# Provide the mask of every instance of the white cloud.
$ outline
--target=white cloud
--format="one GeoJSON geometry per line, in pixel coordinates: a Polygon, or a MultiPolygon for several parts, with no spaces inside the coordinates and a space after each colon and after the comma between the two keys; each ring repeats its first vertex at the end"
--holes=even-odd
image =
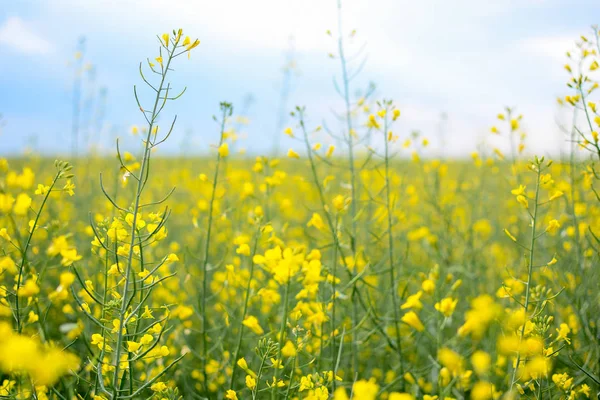
{"type": "MultiPolygon", "coordinates": [[[[336,0],[305,0],[298,2],[287,0],[257,0],[253,1],[237,0],[206,1],[172,0],[167,6],[164,0],[129,0],[94,2],[84,2],[77,0],[56,0],[47,10],[54,11],[60,9],[63,16],[75,16],[84,20],[88,29],[94,29],[95,21],[110,18],[121,33],[126,30],[136,35],[140,30],[155,31],[157,26],[183,27],[196,34],[204,33],[203,43],[216,40],[224,42],[230,47],[285,50],[289,47],[288,38],[291,33],[296,37],[296,50],[311,52],[327,52],[335,50],[336,43],[323,34],[330,28],[336,34],[337,18],[336,0]],[[134,24],[130,15],[136,15],[134,24]]],[[[359,0],[343,0],[342,6],[345,34],[355,28],[370,38],[370,52],[374,53],[373,47],[384,49],[395,41],[397,37],[388,37],[391,32],[438,36],[441,28],[472,30],[471,24],[460,23],[478,18],[506,13],[522,8],[536,6],[544,0],[498,0],[491,2],[476,0],[458,0],[451,2],[440,0],[427,0],[423,2],[415,2],[408,0],[376,0],[370,3],[359,0]]],[[[404,37],[406,42],[416,38],[404,37]]]]}
{"type": "Polygon", "coordinates": [[[522,50],[533,53],[540,56],[546,57],[558,63],[564,63],[566,60],[566,52],[575,48],[575,43],[579,36],[578,34],[574,33],[571,35],[549,36],[534,37],[523,39],[519,45],[522,50]]]}
{"type": "Polygon", "coordinates": [[[20,17],[9,17],[0,27],[0,43],[22,53],[29,54],[48,54],[52,49],[52,44],[39,35],[30,28],[29,24],[26,24],[20,17]]]}
{"type": "MultiPolygon", "coordinates": [[[[357,29],[356,38],[346,41],[346,55],[350,57],[364,42],[368,59],[364,72],[352,84],[352,93],[373,79],[381,96],[395,99],[403,113],[399,134],[408,135],[411,130],[418,129],[432,141],[432,154],[442,147],[437,140],[441,112],[447,112],[445,153],[457,155],[473,150],[482,136],[489,137],[489,127],[504,104],[517,107],[525,115],[532,151],[541,152],[565,144],[559,140],[552,142],[546,138],[554,131],[555,97],[563,93],[565,86],[564,55],[578,37],[579,18],[564,26],[540,22],[531,25],[525,15],[553,16],[562,0],[454,0],[425,0],[418,2],[407,0],[342,0],[344,33],[357,29]]],[[[235,100],[250,92],[256,95],[257,103],[252,109],[254,123],[247,129],[252,138],[248,145],[250,151],[263,151],[268,141],[254,139],[266,137],[274,124],[273,109],[277,104],[280,66],[283,61],[283,52],[289,48],[289,36],[294,35],[300,76],[295,79],[289,105],[307,105],[309,117],[316,125],[324,119],[334,125],[330,110],[342,106],[331,84],[332,75],[339,77],[339,61],[327,59],[326,53],[336,52],[336,41],[324,33],[330,28],[337,37],[336,0],[253,0],[222,0],[218,1],[176,0],[110,0],[91,2],[76,0],[55,0],[38,9],[39,25],[13,18],[0,23],[0,45],[11,44],[27,35],[13,33],[31,26],[49,34],[56,53],[65,53],[75,46],[74,34],[85,34],[88,39],[86,58],[97,64],[101,82],[108,82],[114,119],[114,110],[122,108],[121,98],[129,99],[130,68],[140,58],[155,51],[154,35],[173,26],[200,38],[202,45],[197,57],[202,59],[201,64],[187,63],[179,70],[205,91],[185,94],[190,100],[208,106],[224,98],[235,100]],[[101,21],[111,21],[110,27],[101,21]]],[[[206,113],[190,113],[189,122],[203,131],[206,113]]],[[[131,118],[123,111],[117,118],[131,118]]],[[[361,62],[357,59],[351,66],[356,66],[361,62]]]]}

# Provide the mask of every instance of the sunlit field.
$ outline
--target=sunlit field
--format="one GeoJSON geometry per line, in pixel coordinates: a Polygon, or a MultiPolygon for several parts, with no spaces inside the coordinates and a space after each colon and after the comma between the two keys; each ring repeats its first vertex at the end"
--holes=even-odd
{"type": "Polygon", "coordinates": [[[329,33],[338,47],[330,56],[339,68],[336,87],[344,106],[335,113],[340,123],[330,127],[311,116],[311,105],[290,106],[279,134],[296,145],[263,155],[240,151],[239,139],[244,117],[232,103],[214,104],[214,127],[203,157],[161,153],[162,146],[180,135],[176,109],[190,94],[178,76],[178,65],[198,62],[203,46],[190,31],[172,30],[147,39],[156,43],[156,52],[141,62],[130,108],[141,111],[135,126],[120,133],[109,152],[86,151],[79,136],[79,150],[65,142],[60,159],[30,151],[0,158],[0,397],[10,399],[354,399],[358,400],[463,399],[600,399],[600,158],[599,33],[596,27],[573,39],[574,49],[555,68],[564,74],[564,93],[557,102],[571,124],[564,127],[560,155],[535,154],[535,143],[528,142],[518,107],[506,107],[489,116],[488,136],[500,146],[483,145],[465,158],[448,158],[429,150],[435,133],[413,133],[403,125],[403,106],[383,96],[385,87],[355,95],[351,77],[358,68],[344,52],[346,39],[356,32],[329,33]]]}

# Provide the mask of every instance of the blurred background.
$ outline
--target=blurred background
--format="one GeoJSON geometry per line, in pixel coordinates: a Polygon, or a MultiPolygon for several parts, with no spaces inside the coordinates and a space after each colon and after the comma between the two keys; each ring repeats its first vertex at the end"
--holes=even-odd
{"type": "MultiPolygon", "coordinates": [[[[138,62],[158,56],[157,35],[179,28],[202,42],[189,61],[181,59],[172,77],[175,87],[189,87],[184,96],[170,106],[169,113],[178,113],[178,125],[171,139],[160,149],[163,155],[204,155],[219,136],[212,115],[217,114],[220,100],[233,103],[240,136],[239,149],[251,155],[302,147],[280,133],[287,124],[286,115],[295,105],[306,105],[310,124],[336,126],[333,110],[341,109],[342,102],[332,81],[340,72],[339,60],[328,55],[337,52],[338,17],[336,0],[228,0],[216,1],[150,0],[138,1],[24,0],[0,4],[0,155],[17,155],[27,151],[46,154],[68,154],[75,147],[80,155],[91,150],[101,153],[113,150],[115,137],[132,142],[131,127],[144,125],[133,96],[133,84],[139,84],[138,62]],[[79,139],[73,144],[73,131],[79,139]]],[[[555,155],[568,146],[557,124],[563,118],[555,100],[566,92],[565,53],[600,14],[600,2],[593,0],[437,0],[415,1],[393,0],[344,0],[342,7],[343,27],[350,56],[356,53],[355,68],[365,61],[364,67],[351,84],[358,99],[372,81],[376,86],[376,98],[393,99],[403,112],[398,134],[405,137],[419,130],[431,143],[430,154],[457,157],[469,155],[481,141],[489,139],[489,129],[504,106],[515,106],[523,115],[529,153],[555,155]]]]}

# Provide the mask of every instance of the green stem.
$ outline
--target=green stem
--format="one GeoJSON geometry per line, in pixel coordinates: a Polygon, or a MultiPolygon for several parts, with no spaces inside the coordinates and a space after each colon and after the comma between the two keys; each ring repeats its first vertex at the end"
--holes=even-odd
{"type": "MultiPolygon", "coordinates": [[[[133,217],[130,235],[131,235],[129,253],[128,251],[125,282],[122,294],[122,298],[119,316],[119,327],[117,341],[114,358],[115,368],[112,385],[113,389],[113,400],[119,399],[119,386],[120,358],[122,350],[123,340],[123,330],[128,303],[128,293],[133,271],[133,254],[135,245],[137,220],[139,215],[139,209],[142,192],[149,172],[146,170],[150,161],[151,153],[151,138],[157,113],[159,103],[169,68],[171,62],[177,45],[173,44],[172,49],[169,54],[166,66],[162,71],[161,81],[157,91],[149,125],[148,131],[145,143],[143,160],[141,164],[139,177],[136,190],[135,203],[133,210],[133,217]]],[[[132,296],[136,295],[133,292],[132,296]]]]}
{"type": "MultiPolygon", "coordinates": [[[[284,300],[282,311],[282,318],[279,333],[279,339],[278,354],[277,358],[278,366],[283,364],[281,357],[282,357],[282,349],[284,341],[287,322],[287,312],[289,300],[289,295],[291,279],[288,272],[288,277],[285,289],[284,300]]],[[[277,388],[277,384],[279,373],[280,368],[276,367],[274,375],[274,381],[273,385],[271,389],[271,400],[275,399],[277,388]]]]}
{"type": "Polygon", "coordinates": [[[297,357],[294,356],[292,362],[292,367],[290,375],[290,379],[286,393],[285,398],[286,400],[289,399],[290,394],[293,383],[294,374],[296,367],[296,363],[297,357]]]}
{"type": "MultiPolygon", "coordinates": [[[[399,307],[397,298],[397,294],[394,259],[395,261],[394,250],[392,211],[390,176],[389,155],[389,143],[387,135],[388,125],[388,117],[386,113],[384,127],[385,157],[385,175],[386,199],[388,230],[387,234],[388,238],[388,249],[389,269],[392,305],[394,312],[394,322],[396,334],[397,349],[400,365],[399,375],[404,376],[404,367],[401,340],[399,318],[399,307]]],[[[403,390],[405,380],[401,379],[401,390],[403,390]]]]}
{"type": "MultiPolygon", "coordinates": [[[[325,214],[329,229],[331,233],[334,244],[332,263],[332,272],[333,276],[332,283],[332,299],[331,342],[331,354],[332,370],[335,374],[337,366],[336,359],[335,331],[336,303],[336,284],[335,280],[337,276],[338,249],[343,259],[343,253],[340,246],[337,234],[337,227],[338,223],[337,218],[334,226],[332,218],[326,207],[326,202],[323,190],[321,186],[315,164],[304,121],[303,111],[299,109],[299,121],[303,134],[304,141],[311,169],[313,180],[318,192],[324,214],[325,214]]],[[[335,389],[336,383],[334,378],[332,385],[332,393],[335,389]]]]}
{"type": "MultiPolygon", "coordinates": [[[[336,289],[337,267],[338,247],[334,246],[332,258],[332,292],[331,305],[332,309],[330,341],[331,341],[331,370],[333,374],[332,385],[332,393],[334,393],[336,389],[336,379],[335,381],[337,363],[336,334],[335,335],[336,325],[336,289]]],[[[337,220],[336,222],[336,229],[331,233],[337,238],[337,220]]]]}
{"type": "MultiPolygon", "coordinates": [[[[346,59],[344,53],[341,4],[341,0],[338,0],[338,48],[341,66],[344,92],[343,90],[347,128],[347,138],[349,161],[348,159],[351,178],[351,216],[352,220],[351,225],[352,238],[351,242],[351,246],[354,258],[353,275],[357,274],[356,260],[357,252],[357,213],[356,178],[354,160],[354,150],[353,133],[350,102],[349,97],[349,83],[346,59]]],[[[352,364],[354,373],[358,373],[358,348],[357,329],[352,329],[352,364]]],[[[353,328],[358,324],[358,310],[356,281],[355,280],[351,296],[352,302],[352,324],[353,328]]]]}
{"type": "Polygon", "coordinates": [[[230,389],[233,390],[233,386],[235,381],[235,377],[237,366],[237,362],[242,343],[244,327],[243,322],[245,319],[247,313],[249,301],[250,296],[251,284],[253,278],[254,268],[255,265],[253,259],[257,249],[258,241],[260,233],[260,224],[255,240],[251,256],[250,267],[250,272],[247,285],[246,290],[244,305],[239,329],[239,333],[236,347],[232,361],[232,372],[230,382],[230,389]]]}
{"type": "Polygon", "coordinates": [[[258,392],[259,384],[260,386],[260,381],[266,360],[268,352],[266,352],[262,355],[261,359],[261,363],[257,374],[256,384],[253,390],[252,391],[252,399],[255,400],[258,392]]]}
{"type": "MultiPolygon", "coordinates": [[[[531,223],[531,235],[529,251],[528,270],[528,276],[526,286],[524,309],[525,313],[525,320],[521,328],[519,335],[519,343],[521,343],[524,337],[527,319],[527,314],[530,301],[530,297],[532,281],[532,276],[534,265],[534,256],[536,237],[537,217],[540,182],[541,167],[541,163],[537,163],[537,175],[535,196],[535,200],[531,223]]],[[[512,390],[517,379],[517,373],[521,359],[521,352],[517,351],[517,357],[511,381],[511,390],[512,390]]]]}
{"type": "MultiPolygon", "coordinates": [[[[208,349],[207,348],[207,339],[208,323],[206,307],[208,272],[209,252],[211,240],[212,227],[214,203],[216,195],[216,190],[219,177],[219,172],[221,161],[221,157],[220,152],[217,152],[217,161],[212,184],[211,196],[209,206],[208,214],[207,231],[204,249],[204,260],[202,266],[203,277],[202,282],[202,295],[201,300],[202,322],[202,357],[201,362],[204,379],[205,390],[207,390],[208,378],[206,371],[206,365],[208,349]]],[[[226,118],[228,107],[222,106],[222,118],[220,132],[219,147],[224,143],[224,133],[226,118]]]]}
{"type": "Polygon", "coordinates": [[[39,210],[36,216],[32,227],[31,228],[24,247],[22,250],[22,260],[19,267],[15,293],[15,316],[17,323],[17,332],[22,333],[23,324],[21,320],[20,303],[20,299],[18,293],[22,283],[23,272],[25,265],[27,262],[27,253],[32,240],[33,235],[37,227],[41,215],[45,205],[57,181],[63,172],[59,171],[54,178],[49,190],[45,195],[39,210]]]}

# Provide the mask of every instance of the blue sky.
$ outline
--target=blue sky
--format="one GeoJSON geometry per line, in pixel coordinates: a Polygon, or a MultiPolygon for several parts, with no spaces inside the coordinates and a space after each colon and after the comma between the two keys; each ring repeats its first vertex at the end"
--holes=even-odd
{"type": "MultiPolygon", "coordinates": [[[[130,126],[143,123],[132,94],[132,84],[138,84],[137,63],[157,53],[155,35],[180,27],[202,41],[190,60],[180,59],[172,83],[189,86],[185,96],[170,106],[178,115],[178,126],[163,152],[178,153],[185,142],[186,152],[203,153],[217,140],[218,131],[212,119],[220,101],[231,101],[238,110],[243,109],[244,98],[252,94],[253,101],[248,110],[250,124],[242,128],[245,137],[239,145],[253,154],[270,152],[276,128],[282,73],[290,36],[294,36],[296,65],[288,107],[306,104],[311,124],[332,120],[331,109],[341,109],[341,102],[332,85],[332,77],[339,74],[339,63],[326,55],[335,50],[335,42],[324,32],[337,30],[336,0],[222,0],[218,1],[148,0],[23,0],[4,3],[0,9],[0,111],[3,117],[0,133],[0,154],[19,153],[32,142],[40,152],[67,153],[70,141],[73,59],[79,36],[86,36],[85,60],[93,65],[96,75],[94,91],[84,78],[84,97],[104,86],[107,91],[106,119],[93,141],[105,149],[111,148],[114,137],[128,138],[130,126]]],[[[422,0],[346,0],[343,9],[345,31],[358,30],[352,48],[365,44],[369,61],[354,85],[357,90],[373,80],[381,97],[394,99],[403,114],[396,133],[405,138],[416,129],[432,139],[434,153],[441,112],[447,113],[445,154],[468,155],[483,138],[489,139],[488,128],[505,105],[515,106],[525,115],[524,124],[532,153],[555,153],[566,144],[556,129],[556,97],[565,93],[564,55],[581,33],[587,33],[600,14],[600,2],[593,0],[422,0]]],[[[282,148],[297,146],[282,138],[282,148]]]]}

